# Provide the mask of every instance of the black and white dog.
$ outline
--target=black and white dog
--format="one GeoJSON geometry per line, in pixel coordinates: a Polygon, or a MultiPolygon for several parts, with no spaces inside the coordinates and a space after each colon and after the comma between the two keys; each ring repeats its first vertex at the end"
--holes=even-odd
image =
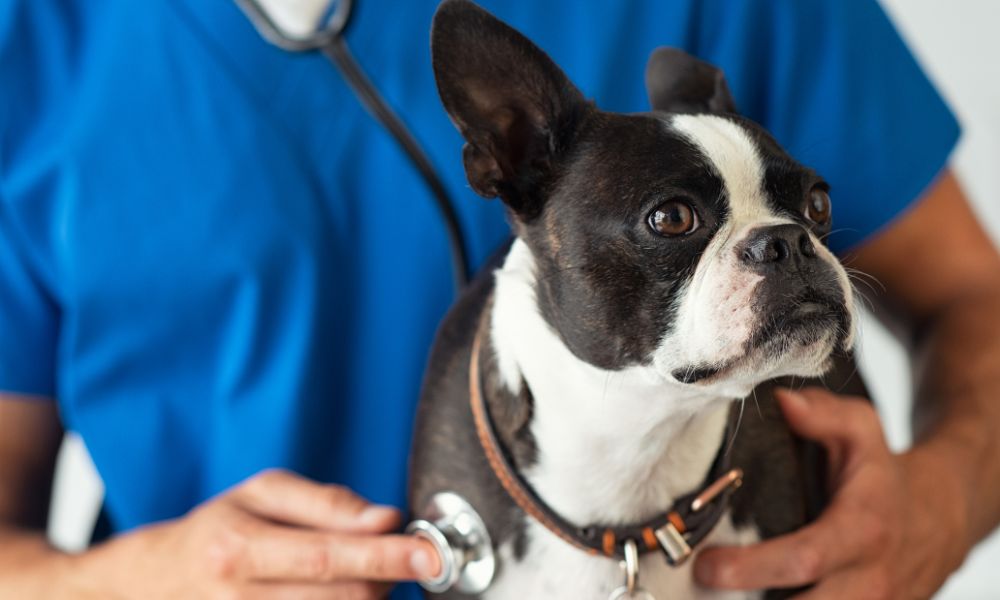
{"type": "MultiPolygon", "coordinates": [[[[435,17],[432,35],[433,66],[443,104],[467,142],[462,153],[469,182],[478,195],[501,198],[508,208],[516,238],[495,266],[481,275],[455,306],[440,329],[421,398],[412,464],[411,506],[422,507],[434,493],[450,489],[470,500],[489,528],[500,564],[485,599],[550,598],[605,599],[622,584],[620,529],[664,515],[689,493],[704,491],[720,458],[743,469],[745,483],[711,524],[707,543],[744,544],[798,528],[822,505],[810,486],[822,480],[763,392],[763,418],[746,418],[733,442],[733,406],[765,382],[782,376],[815,377],[831,369],[839,352],[852,348],[854,319],[853,293],[845,271],[821,241],[830,229],[830,200],[822,177],[792,159],[761,127],[738,115],[720,71],[682,52],[662,48],[652,55],[646,76],[653,112],[628,115],[603,112],[587,101],[551,60],[527,39],[467,0],[445,0],[435,17]],[[547,512],[535,515],[516,499],[483,444],[480,427],[470,407],[470,390],[480,389],[500,454],[547,512]],[[544,518],[553,514],[586,541],[588,536],[607,552],[583,550],[544,518]]],[[[642,586],[657,598],[748,597],[708,592],[693,583],[689,561],[671,566],[645,528],[635,529],[642,586]]]]}

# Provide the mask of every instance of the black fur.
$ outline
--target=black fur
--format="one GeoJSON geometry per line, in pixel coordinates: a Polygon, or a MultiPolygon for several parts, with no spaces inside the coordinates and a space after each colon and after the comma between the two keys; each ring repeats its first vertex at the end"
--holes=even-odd
{"type": "Polygon", "coordinates": [[[569,144],[577,124],[591,108],[579,92],[550,58],[519,33],[470,2],[443,2],[435,15],[432,36],[432,62],[442,102],[467,142],[463,150],[463,159],[470,183],[476,192],[486,197],[500,196],[522,219],[529,220],[540,212],[544,197],[543,189],[556,167],[554,163],[569,144]]]}
{"type": "MultiPolygon", "coordinates": [[[[466,141],[462,154],[470,184],[478,194],[501,198],[510,209],[515,233],[529,246],[537,264],[536,296],[540,312],[566,346],[580,359],[610,371],[645,362],[672,324],[677,293],[690,279],[706,246],[730,215],[723,180],[697,148],[665,126],[662,114],[620,115],[600,111],[582,95],[548,57],[523,36],[467,0],[445,0],[435,17],[432,38],[433,65],[443,104],[466,141]],[[665,201],[681,197],[693,206],[703,226],[689,235],[667,238],[655,234],[647,224],[649,214],[665,201]]],[[[434,493],[448,489],[463,495],[479,511],[498,546],[514,538],[516,555],[523,553],[522,514],[495,480],[476,437],[468,402],[468,363],[476,331],[484,336],[482,364],[486,400],[513,465],[524,470],[536,461],[536,446],[529,427],[534,409],[530,389],[515,397],[500,384],[488,341],[494,262],[486,267],[445,319],[434,346],[419,406],[412,459],[411,504],[418,512],[434,493]]],[[[792,436],[773,403],[770,383],[755,393],[760,409],[749,407],[734,447],[733,463],[745,467],[747,484],[733,499],[736,523],[753,522],[766,538],[794,530],[816,514],[826,495],[813,476],[822,472],[817,451],[792,436]]],[[[736,107],[719,70],[676,50],[659,50],[652,56],[646,77],[654,110],[719,113],[748,129],[764,155],[766,193],[774,208],[797,219],[803,232],[811,226],[802,215],[802,207],[819,176],[791,159],[762,128],[732,113],[736,107]]],[[[761,310],[773,311],[792,303],[813,304],[843,311],[842,293],[826,284],[806,285],[777,278],[761,296],[761,310]]],[[[812,262],[786,277],[827,282],[829,275],[812,262]]],[[[697,365],[683,372],[692,382],[717,375],[724,365],[697,365]]],[[[817,327],[774,321],[773,328],[797,330],[801,342],[817,327]]],[[[755,344],[771,344],[765,330],[755,344]]]]}
{"type": "Polygon", "coordinates": [[[655,110],[664,112],[719,113],[736,113],[736,106],[722,72],[713,66],[674,48],[658,48],[651,56],[647,65],[645,80],[651,107],[655,110]]]}

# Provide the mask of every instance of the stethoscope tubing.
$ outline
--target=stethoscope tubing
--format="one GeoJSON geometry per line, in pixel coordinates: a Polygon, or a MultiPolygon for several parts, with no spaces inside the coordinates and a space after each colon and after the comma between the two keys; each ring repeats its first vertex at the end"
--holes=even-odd
{"type": "Polygon", "coordinates": [[[424,150],[402,120],[389,106],[359,66],[342,36],[336,36],[321,50],[337,68],[364,108],[390,133],[418,171],[431,192],[445,227],[449,242],[454,283],[456,291],[462,290],[469,280],[469,264],[465,248],[465,241],[453,200],[424,150]]]}
{"type": "Polygon", "coordinates": [[[286,35],[257,0],[235,0],[264,38],[281,48],[291,52],[305,52],[318,51],[327,57],[340,74],[362,106],[393,138],[419,173],[431,194],[446,230],[448,239],[453,279],[456,295],[467,285],[471,271],[464,237],[454,201],[425,151],[412,132],[387,102],[364,72],[351,52],[344,35],[352,14],[356,0],[339,0],[322,29],[311,36],[299,38],[286,35]]]}

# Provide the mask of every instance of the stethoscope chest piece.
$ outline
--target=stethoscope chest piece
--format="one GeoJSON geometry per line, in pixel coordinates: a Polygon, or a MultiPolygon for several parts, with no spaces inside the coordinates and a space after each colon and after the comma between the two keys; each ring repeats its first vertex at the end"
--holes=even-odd
{"type": "Polygon", "coordinates": [[[441,571],[438,577],[420,582],[421,586],[431,592],[438,593],[453,589],[466,594],[478,594],[486,590],[492,581],[496,566],[490,536],[483,521],[471,505],[460,496],[452,492],[441,492],[433,496],[420,514],[425,518],[409,523],[406,532],[428,540],[435,548],[440,558],[441,571]]]}

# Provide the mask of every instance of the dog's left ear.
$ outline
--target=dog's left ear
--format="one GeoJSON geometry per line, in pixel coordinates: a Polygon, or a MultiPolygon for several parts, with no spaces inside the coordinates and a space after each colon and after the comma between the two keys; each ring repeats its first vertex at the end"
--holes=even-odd
{"type": "Polygon", "coordinates": [[[676,48],[661,47],[655,50],[651,55],[647,64],[645,79],[651,105],[654,110],[668,112],[707,113],[736,113],[736,106],[721,70],[676,48]]]}
{"type": "Polygon", "coordinates": [[[467,142],[463,150],[464,164],[471,187],[480,195],[489,198],[500,196],[518,218],[528,221],[541,211],[544,185],[553,174],[553,164],[565,147],[588,104],[577,89],[547,55],[525,37],[471,2],[464,0],[444,0],[435,15],[432,30],[432,61],[438,89],[445,108],[467,142]]]}

